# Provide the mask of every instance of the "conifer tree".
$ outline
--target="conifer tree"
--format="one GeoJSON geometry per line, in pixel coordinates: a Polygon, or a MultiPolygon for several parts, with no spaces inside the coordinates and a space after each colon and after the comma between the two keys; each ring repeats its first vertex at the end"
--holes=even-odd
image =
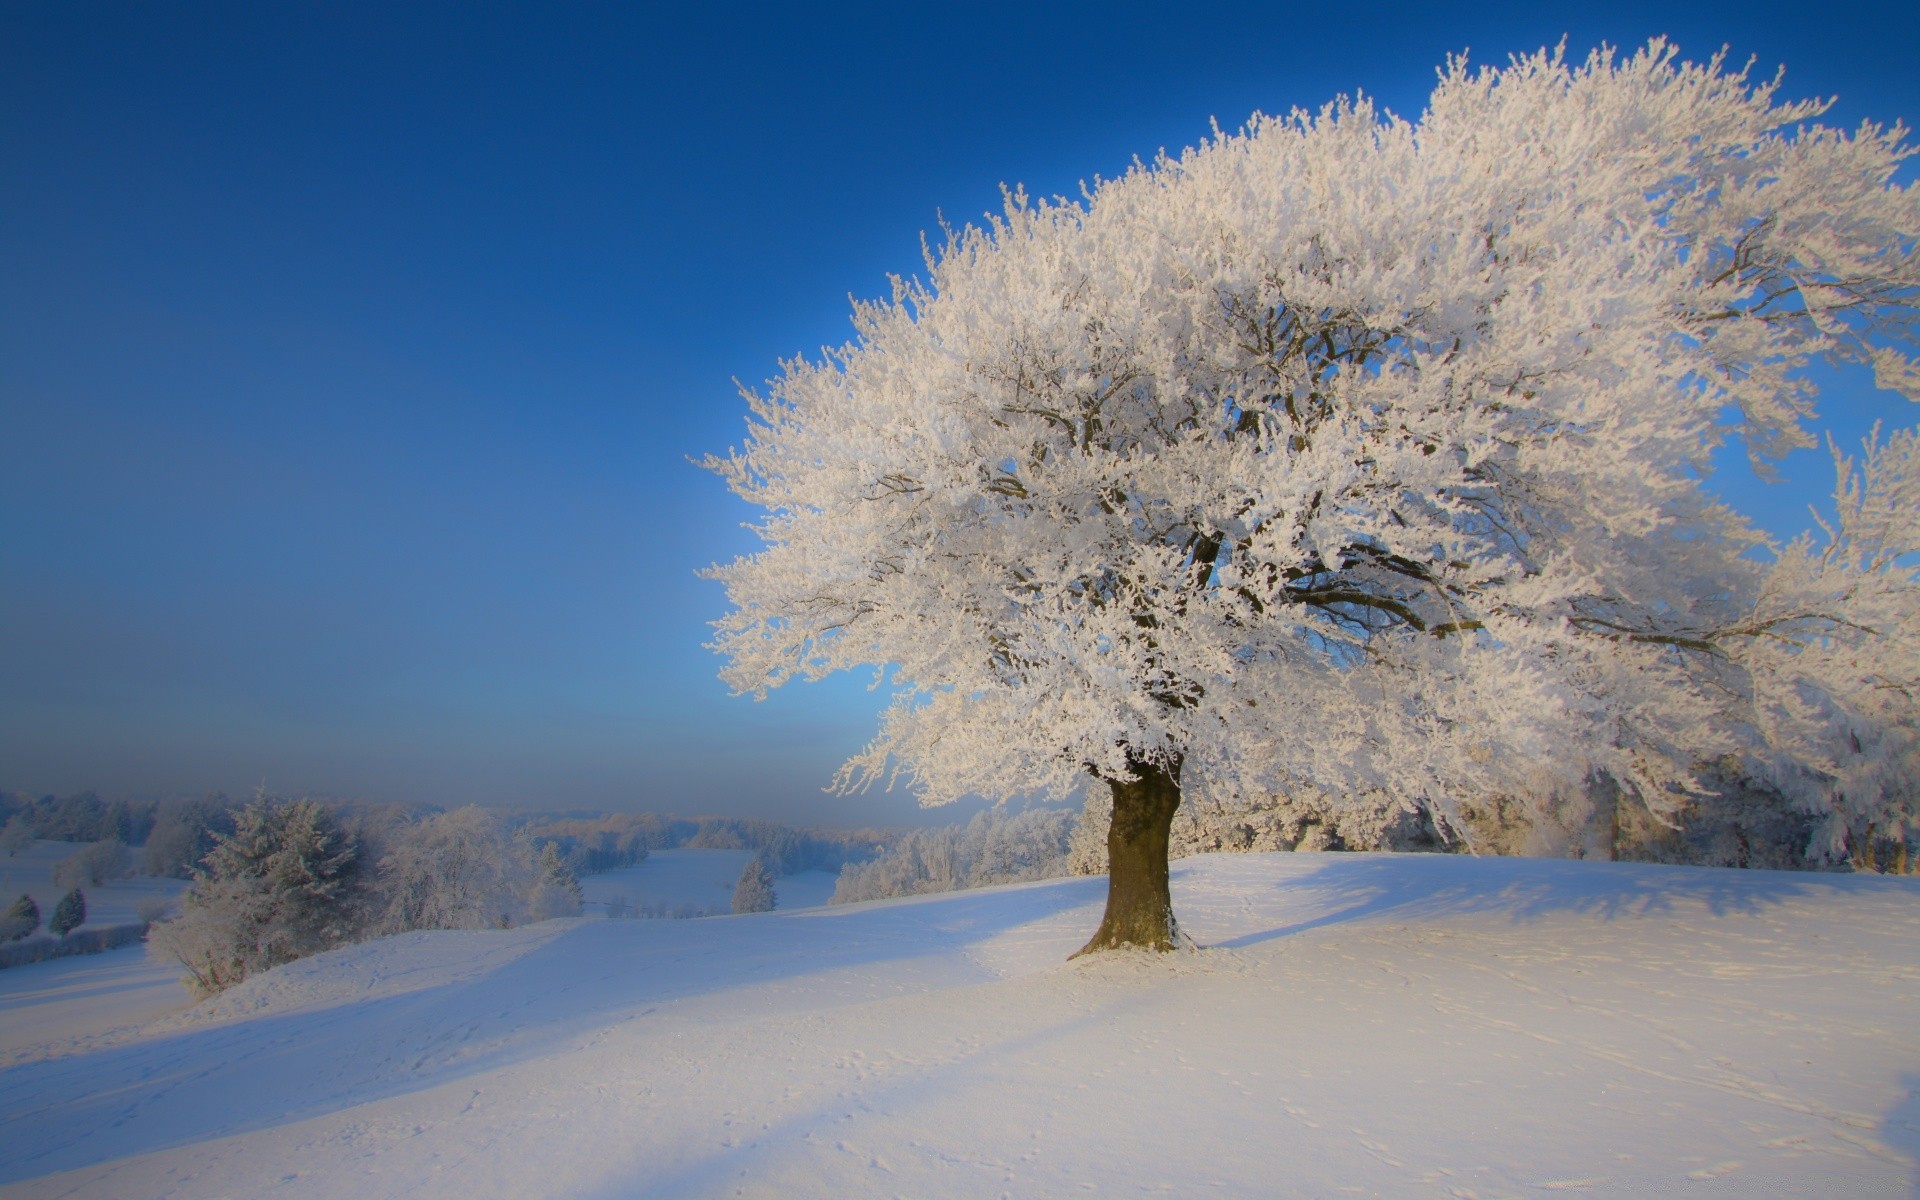
{"type": "Polygon", "coordinates": [[[744,867],[733,894],[732,909],[735,914],[772,911],[775,906],[772,875],[761,855],[756,854],[744,867]]]}
{"type": "Polygon", "coordinates": [[[40,926],[41,914],[37,904],[29,894],[24,893],[0,915],[0,941],[11,941],[23,939],[31,934],[40,926]]]}
{"type": "Polygon", "coordinates": [[[86,903],[83,891],[75,886],[57,902],[48,924],[49,931],[58,937],[63,937],[86,922],[86,903]]]}
{"type": "Polygon", "coordinates": [[[234,833],[219,835],[183,901],[181,917],[153,927],[151,944],[186,967],[197,993],[219,992],[260,971],[345,943],[359,930],[354,901],[359,883],[357,843],[315,801],[280,802],[261,794],[236,815],[234,833]]]}

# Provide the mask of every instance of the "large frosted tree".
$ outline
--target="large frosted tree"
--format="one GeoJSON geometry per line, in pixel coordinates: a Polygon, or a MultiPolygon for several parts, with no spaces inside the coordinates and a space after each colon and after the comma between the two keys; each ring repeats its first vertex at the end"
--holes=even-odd
{"type": "Polygon", "coordinates": [[[1090,188],[1079,202],[1010,194],[1002,215],[952,235],[889,300],[855,306],[856,339],[816,361],[794,360],[751,404],[748,441],[712,466],[765,515],[760,553],[714,568],[734,607],[717,632],[728,682],[747,693],[855,667],[878,671],[895,695],[876,741],[841,771],[840,787],[904,779],[926,801],[1070,792],[1090,776],[1112,792],[1106,919],[1088,947],[1172,944],[1165,837],[1183,791],[1381,793],[1446,817],[1463,796],[1538,796],[1605,778],[1658,814],[1685,804],[1703,764],[1733,761],[1831,812],[1836,843],[1866,815],[1886,828],[1911,806],[1916,633],[1912,445],[1899,437],[1842,469],[1852,483],[1828,537],[1774,547],[1706,490],[1712,449],[1737,435],[1761,462],[1809,442],[1812,359],[1866,364],[1911,398],[1920,194],[1896,184],[1902,130],[1820,128],[1818,103],[1779,103],[1775,88],[1655,43],[1631,57],[1535,55],[1492,70],[1450,62],[1418,123],[1353,100],[1252,124],[1090,188]]]}

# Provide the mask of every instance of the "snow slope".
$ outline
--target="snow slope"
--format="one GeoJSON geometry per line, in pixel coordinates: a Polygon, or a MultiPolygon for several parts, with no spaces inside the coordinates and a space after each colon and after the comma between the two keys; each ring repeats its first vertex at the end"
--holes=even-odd
{"type": "Polygon", "coordinates": [[[412,934],[296,963],[148,1027],[0,1068],[0,1194],[10,1197],[975,1196],[1782,1196],[1913,1197],[1920,1171],[1920,887],[1912,881],[1457,856],[1216,855],[1175,864],[1175,904],[1204,952],[1062,961],[1095,926],[1105,881],[1077,879],[852,906],[693,921],[564,920],[510,931],[412,934]]]}

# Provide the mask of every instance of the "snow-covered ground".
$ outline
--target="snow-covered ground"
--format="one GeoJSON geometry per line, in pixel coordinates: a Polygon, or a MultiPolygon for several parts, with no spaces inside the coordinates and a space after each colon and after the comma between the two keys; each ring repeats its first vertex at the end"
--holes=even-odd
{"type": "Polygon", "coordinates": [[[823,906],[830,902],[839,875],[836,871],[811,870],[776,878],[773,882],[777,908],[787,910],[823,906]]]}
{"type": "MultiPolygon", "coordinates": [[[[42,912],[42,934],[55,906],[68,888],[54,886],[51,873],[58,862],[87,848],[89,844],[41,840],[31,843],[14,856],[0,855],[0,909],[23,893],[31,895],[42,912]]],[[[185,881],[151,877],[132,877],[98,885],[81,885],[87,904],[86,928],[135,923],[142,918],[139,911],[143,905],[162,907],[175,904],[188,885],[185,881]]]]}
{"type": "MultiPolygon", "coordinates": [[[[605,915],[609,902],[620,901],[640,909],[657,908],[712,914],[730,914],[735,885],[753,852],[745,850],[679,848],[656,851],[634,867],[587,876],[581,880],[584,905],[587,915],[605,915]]],[[[775,895],[778,909],[811,907],[825,904],[832,895],[836,877],[834,872],[812,871],[775,878],[775,895]]]]}
{"type": "Polygon", "coordinates": [[[178,968],[148,957],[145,946],[135,944],[94,954],[78,955],[0,970],[0,1068],[25,1060],[76,1051],[104,1040],[124,1037],[128,1029],[191,1006],[190,995],[181,983],[178,968]]]}
{"type": "Polygon", "coordinates": [[[502,932],[418,933],[350,948],[270,972],[202,1006],[83,1043],[59,1042],[0,1070],[0,1190],[10,1197],[351,1197],[1062,1196],[1066,1195],[1912,1197],[1920,1175],[1920,886],[1909,880],[1461,857],[1281,854],[1197,858],[1174,865],[1176,907],[1204,951],[1063,961],[1096,924],[1105,881],[1078,878],[975,892],[698,921],[563,920],[502,932]]]}
{"type": "Polygon", "coordinates": [[[584,877],[581,881],[586,914],[605,914],[609,900],[643,908],[655,906],[713,914],[730,914],[733,893],[741,872],[752,856],[751,851],[719,849],[673,849],[656,851],[636,866],[584,877]]]}

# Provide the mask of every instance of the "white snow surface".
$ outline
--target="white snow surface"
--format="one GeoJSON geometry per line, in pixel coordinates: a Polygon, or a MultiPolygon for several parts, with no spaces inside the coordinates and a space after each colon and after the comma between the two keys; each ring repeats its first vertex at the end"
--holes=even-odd
{"type": "Polygon", "coordinates": [[[178,968],[148,957],[143,946],[134,944],[94,954],[77,955],[0,970],[0,1066],[76,1051],[104,1039],[123,1038],[133,1028],[188,1007],[192,1001],[180,982],[178,968]]]}
{"type": "Polygon", "coordinates": [[[8,1197],[970,1197],[1144,1194],[1250,1196],[1914,1196],[1920,1147],[1920,886],[1913,880],[1453,856],[1214,855],[1174,864],[1175,907],[1202,950],[1065,960],[1097,924],[1105,880],[1082,878],[858,905],[692,921],[570,919],[507,931],[417,933],[352,947],[269,972],[210,1002],[133,1028],[21,1050],[0,1071],[0,1193],[8,1197]]]}
{"type": "Polygon", "coordinates": [[[731,913],[732,895],[741,873],[754,854],[749,850],[682,848],[655,851],[636,866],[585,876],[580,880],[584,905],[587,914],[605,913],[607,902],[618,898],[637,906],[656,905],[693,909],[705,914],[731,913]]]}

